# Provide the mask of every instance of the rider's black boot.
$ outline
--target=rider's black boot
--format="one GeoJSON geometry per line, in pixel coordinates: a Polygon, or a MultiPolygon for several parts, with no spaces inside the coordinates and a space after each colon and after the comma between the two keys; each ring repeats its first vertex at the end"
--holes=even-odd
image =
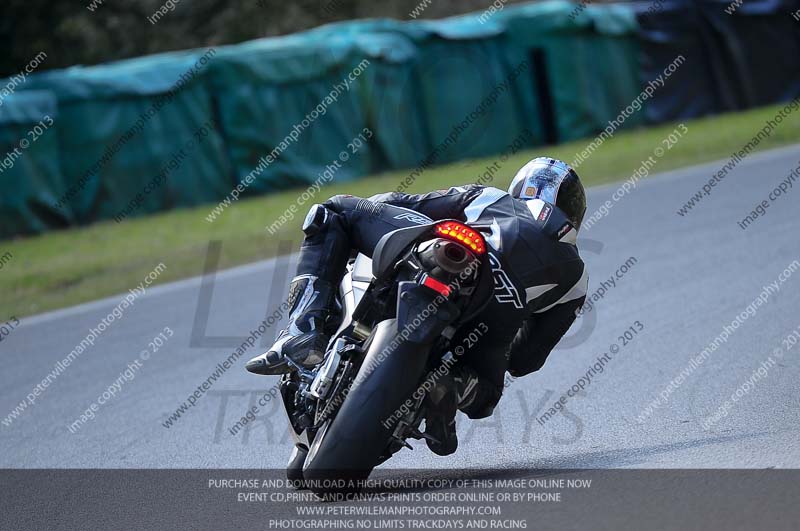
{"type": "Polygon", "coordinates": [[[251,372],[264,375],[274,375],[287,373],[294,369],[287,359],[306,368],[310,368],[321,362],[324,356],[329,338],[325,333],[325,324],[333,305],[335,290],[332,284],[312,275],[303,275],[293,279],[289,292],[288,304],[291,309],[288,326],[278,336],[274,345],[265,353],[255,357],[246,364],[246,369],[251,372]]]}
{"type": "Polygon", "coordinates": [[[425,434],[431,436],[425,440],[431,451],[441,456],[449,455],[455,452],[458,445],[455,416],[459,407],[472,401],[474,397],[478,376],[471,368],[461,365],[454,365],[449,372],[438,379],[435,386],[428,394],[426,398],[427,411],[425,425],[425,434]]]}

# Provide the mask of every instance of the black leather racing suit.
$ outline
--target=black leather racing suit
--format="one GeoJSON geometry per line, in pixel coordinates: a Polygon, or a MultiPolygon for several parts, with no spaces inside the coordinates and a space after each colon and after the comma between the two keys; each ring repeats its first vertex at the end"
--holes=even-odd
{"type": "Polygon", "coordinates": [[[420,195],[412,195],[395,192],[377,195],[367,199],[343,195],[332,197],[319,208],[310,210],[304,230],[311,224],[318,228],[313,231],[306,230],[297,274],[315,275],[335,285],[341,280],[349,255],[355,250],[371,257],[373,249],[382,236],[391,230],[420,223],[419,213],[434,220],[449,219],[492,225],[492,235],[486,235],[495,284],[494,297],[479,317],[462,326],[459,333],[468,334],[477,328],[484,332],[475,346],[465,352],[462,359],[479,374],[480,379],[474,399],[460,409],[471,418],[483,418],[490,415],[501,396],[506,372],[518,377],[540,369],[551,351],[573,323],[577,309],[583,306],[589,278],[576,246],[576,231],[563,212],[553,205],[538,199],[526,201],[515,199],[500,189],[475,185],[466,185],[420,195]]]}

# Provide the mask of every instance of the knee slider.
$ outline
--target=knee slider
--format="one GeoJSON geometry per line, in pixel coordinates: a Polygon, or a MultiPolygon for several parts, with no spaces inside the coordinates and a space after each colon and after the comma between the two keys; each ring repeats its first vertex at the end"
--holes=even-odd
{"type": "Polygon", "coordinates": [[[487,418],[492,415],[496,405],[496,404],[470,404],[472,405],[459,409],[472,420],[477,420],[487,418]]]}
{"type": "Polygon", "coordinates": [[[491,416],[502,395],[502,387],[497,387],[485,381],[479,380],[478,384],[474,387],[473,396],[468,404],[460,404],[459,409],[471,419],[475,420],[485,418],[491,416]]]}
{"type": "Polygon", "coordinates": [[[314,204],[310,209],[303,223],[302,230],[306,236],[312,236],[320,232],[330,217],[331,213],[327,208],[320,204],[314,204]]]}

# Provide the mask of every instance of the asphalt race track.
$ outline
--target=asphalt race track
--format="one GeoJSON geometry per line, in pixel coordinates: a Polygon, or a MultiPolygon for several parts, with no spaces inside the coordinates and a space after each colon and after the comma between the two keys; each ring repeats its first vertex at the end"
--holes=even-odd
{"type": "MultiPolygon", "coordinates": [[[[459,414],[460,448],[454,456],[440,459],[418,443],[394,457],[383,468],[800,468],[800,345],[791,349],[782,340],[800,327],[800,269],[788,278],[699,365],[689,363],[748,307],[800,254],[799,190],[790,190],[744,231],[736,224],[800,162],[800,145],[749,157],[684,218],[675,212],[721,166],[722,162],[648,177],[589,230],[582,231],[582,251],[590,269],[590,293],[628,262],[627,271],[574,326],[574,330],[539,373],[511,383],[494,417],[474,423],[459,414]],[[606,353],[602,374],[594,375],[578,396],[567,397],[565,410],[542,422],[536,421],[606,353]],[[713,414],[739,390],[724,416],[713,414]]],[[[228,430],[278,379],[250,375],[243,364],[272,338],[278,325],[202,392],[197,402],[168,428],[162,424],[207,379],[262,319],[279,305],[285,292],[287,257],[217,274],[210,305],[200,301],[200,277],[147,291],[8,425],[0,424],[0,466],[11,468],[282,468],[290,449],[282,410],[273,398],[259,408],[257,419],[233,436],[228,430]],[[119,376],[167,326],[175,333],[126,380],[119,376]],[[116,393],[72,433],[68,427],[116,381],[116,393]],[[268,295],[275,274],[284,292],[268,295]]],[[[122,296],[27,319],[0,344],[0,420],[6,417],[121,300],[122,296]]],[[[618,185],[590,189],[588,216],[611,196],[618,185]]]]}

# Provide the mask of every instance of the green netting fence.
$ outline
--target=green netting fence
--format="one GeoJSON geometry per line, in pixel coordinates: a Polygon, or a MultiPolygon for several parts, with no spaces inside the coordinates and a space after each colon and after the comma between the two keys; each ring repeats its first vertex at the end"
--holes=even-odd
{"type": "MultiPolygon", "coordinates": [[[[31,76],[0,104],[0,141],[15,158],[0,165],[0,238],[103,220],[123,219],[172,208],[218,202],[251,176],[245,194],[262,194],[313,182],[366,127],[373,137],[343,163],[334,178],[341,182],[392,169],[412,168],[424,162],[436,164],[500,153],[526,129],[532,132],[531,146],[589,136],[602,128],[641,91],[636,15],[627,5],[591,6],[575,18],[570,2],[555,1],[511,7],[486,17],[479,13],[436,21],[365,20],[332,24],[286,37],[263,39],[237,45],[152,56],[91,67],[76,67],[31,76]],[[53,123],[26,149],[20,151],[18,143],[48,115],[53,123]]],[[[636,125],[641,118],[634,116],[625,125],[636,125]]]]}

